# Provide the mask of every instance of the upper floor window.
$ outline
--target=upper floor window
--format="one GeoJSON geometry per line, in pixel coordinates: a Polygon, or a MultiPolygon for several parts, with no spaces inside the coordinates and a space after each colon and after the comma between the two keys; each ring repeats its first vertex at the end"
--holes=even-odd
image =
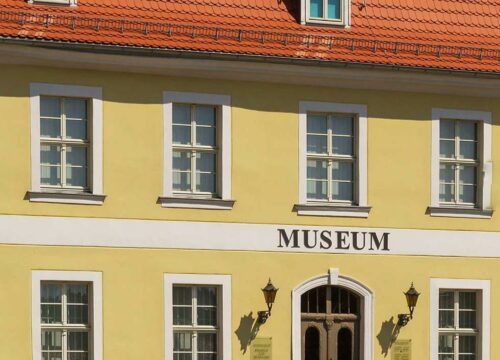
{"type": "Polygon", "coordinates": [[[159,201],[163,207],[190,207],[210,209],[231,209],[234,202],[231,198],[231,143],[230,139],[231,131],[230,96],[220,95],[177,92],[164,92],[164,169],[163,196],[160,196],[159,201]]]}
{"type": "Polygon", "coordinates": [[[491,217],[491,186],[492,174],[491,151],[491,113],[487,112],[444,109],[433,109],[432,120],[431,205],[427,212],[433,216],[473,217],[486,218],[491,217]]]}
{"type": "Polygon", "coordinates": [[[355,132],[353,116],[346,115],[309,113],[307,117],[307,201],[325,201],[352,204],[354,200],[354,189],[356,160],[355,149],[355,132]]]}
{"type": "Polygon", "coordinates": [[[370,209],[367,205],[367,129],[366,106],[355,104],[347,104],[312,102],[301,102],[299,112],[299,203],[294,206],[299,215],[367,217],[370,209]]]}
{"type": "Polygon", "coordinates": [[[452,205],[477,206],[477,200],[479,169],[479,156],[478,149],[481,145],[478,140],[478,123],[471,121],[447,120],[440,120],[440,187],[439,196],[440,204],[447,205],[452,205]]]}
{"type": "Polygon", "coordinates": [[[65,189],[83,191],[89,191],[89,175],[88,160],[91,147],[88,132],[88,99],[40,96],[40,103],[40,184],[42,188],[57,189],[65,189]]]}
{"type": "Polygon", "coordinates": [[[350,0],[302,0],[302,23],[312,23],[350,26],[350,0]]]}
{"type": "Polygon", "coordinates": [[[94,204],[102,204],[104,199],[102,192],[102,93],[101,88],[79,86],[44,84],[33,83],[31,87],[31,148],[32,170],[32,190],[28,193],[30,201],[94,204]]]}

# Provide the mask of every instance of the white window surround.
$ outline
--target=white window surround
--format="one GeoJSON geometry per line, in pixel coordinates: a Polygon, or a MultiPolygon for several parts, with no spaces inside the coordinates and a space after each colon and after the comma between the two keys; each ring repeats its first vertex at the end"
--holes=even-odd
{"type": "Polygon", "coordinates": [[[319,19],[310,17],[310,5],[309,7],[310,0],[301,0],[301,24],[315,24],[322,25],[339,26],[348,28],[351,24],[351,0],[340,0],[341,8],[341,19],[319,19]]]}
{"type": "Polygon", "coordinates": [[[438,335],[439,313],[439,291],[447,289],[454,290],[475,290],[480,291],[482,300],[480,305],[481,317],[481,333],[480,342],[481,360],[490,360],[490,280],[456,279],[450,279],[434,278],[430,280],[430,360],[438,359],[438,335]]]}
{"type": "Polygon", "coordinates": [[[301,101],[299,104],[299,204],[295,204],[295,209],[299,215],[329,216],[350,217],[368,217],[370,209],[367,203],[367,106],[362,104],[353,104],[301,101]],[[327,203],[323,204],[319,203],[308,202],[307,197],[307,112],[315,112],[336,113],[354,115],[356,124],[357,132],[355,135],[357,147],[355,152],[357,165],[356,170],[356,177],[355,192],[357,195],[355,200],[357,205],[340,205],[333,203],[327,203]]]}
{"type": "Polygon", "coordinates": [[[228,210],[233,208],[234,202],[231,198],[231,97],[227,95],[222,95],[201,93],[164,91],[163,96],[164,120],[164,158],[163,181],[163,195],[159,197],[159,202],[162,207],[179,208],[191,208],[228,210]],[[220,160],[221,163],[218,169],[218,182],[220,185],[219,194],[220,198],[211,198],[183,197],[174,195],[172,184],[172,133],[173,111],[173,103],[184,103],[206,105],[214,105],[220,107],[218,118],[219,123],[216,125],[221,128],[218,133],[222,135],[219,142],[220,160]]]}
{"type": "Polygon", "coordinates": [[[432,143],[431,166],[431,204],[427,212],[432,216],[458,217],[479,218],[491,218],[492,214],[491,205],[492,165],[491,159],[492,143],[492,116],[491,112],[461,110],[437,108],[432,108],[432,143]],[[478,204],[480,208],[446,207],[439,204],[439,164],[440,142],[440,119],[461,120],[467,120],[480,122],[482,126],[480,126],[482,135],[479,140],[483,151],[479,150],[480,156],[480,176],[478,180],[478,186],[481,190],[478,204]]]}
{"type": "Polygon", "coordinates": [[[301,295],[314,288],[321,286],[330,285],[341,286],[354,292],[360,296],[361,300],[361,319],[365,320],[360,323],[360,332],[362,340],[360,355],[360,360],[373,360],[374,352],[373,346],[374,334],[373,328],[374,324],[374,295],[371,290],[356,280],[339,274],[339,270],[335,268],[331,268],[326,274],[315,277],[308,280],[293,289],[292,296],[292,360],[302,360],[301,341],[301,295]]]}
{"type": "Polygon", "coordinates": [[[102,337],[103,333],[102,314],[102,272],[74,271],[49,271],[37,270],[32,272],[32,349],[33,353],[32,360],[41,360],[41,329],[40,290],[42,281],[58,281],[65,282],[78,281],[92,283],[92,310],[91,314],[92,340],[92,347],[91,360],[103,360],[103,344],[102,337]]]}
{"type": "Polygon", "coordinates": [[[102,167],[103,141],[103,124],[102,87],[95,87],[68,85],[40,83],[30,83],[30,110],[31,132],[31,189],[28,193],[29,200],[33,202],[43,202],[66,203],[94,205],[99,205],[103,204],[105,196],[103,193],[103,171],[102,167]],[[85,98],[90,102],[91,106],[91,160],[89,166],[89,170],[91,174],[91,193],[74,193],[61,190],[54,190],[42,189],[40,185],[40,96],[59,96],[85,98]]]}
{"type": "Polygon", "coordinates": [[[231,279],[231,275],[195,274],[182,274],[164,273],[164,302],[165,324],[165,360],[173,360],[173,285],[211,285],[220,286],[221,290],[222,323],[220,332],[222,343],[220,347],[220,360],[231,360],[231,279]]]}

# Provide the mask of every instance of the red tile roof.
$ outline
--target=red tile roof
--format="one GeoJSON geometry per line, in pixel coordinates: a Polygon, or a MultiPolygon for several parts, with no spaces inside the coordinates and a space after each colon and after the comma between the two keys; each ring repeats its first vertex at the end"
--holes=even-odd
{"type": "Polygon", "coordinates": [[[479,72],[500,73],[500,0],[352,0],[352,23],[350,28],[306,25],[300,25],[300,0],[79,0],[76,7],[34,4],[29,4],[24,0],[0,0],[0,37],[100,44],[162,49],[278,57],[296,59],[330,61],[479,72]]]}

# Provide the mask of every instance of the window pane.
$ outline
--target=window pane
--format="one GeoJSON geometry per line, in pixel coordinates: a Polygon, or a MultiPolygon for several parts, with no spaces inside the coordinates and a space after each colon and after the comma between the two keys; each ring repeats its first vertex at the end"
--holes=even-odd
{"type": "Polygon", "coordinates": [[[326,154],[327,152],[327,136],[323,135],[307,135],[307,152],[309,153],[322,154],[326,154]]]}
{"type": "Polygon", "coordinates": [[[61,303],[62,295],[62,288],[61,284],[49,283],[42,283],[41,286],[41,302],[44,303],[61,303]]]}
{"type": "Polygon", "coordinates": [[[460,292],[459,295],[459,308],[462,310],[476,310],[476,293],[474,292],[460,292]]]}
{"type": "Polygon", "coordinates": [[[461,354],[465,353],[466,354],[475,354],[476,352],[476,337],[474,336],[462,336],[462,334],[459,338],[459,353],[461,354]]]}
{"type": "Polygon", "coordinates": [[[203,352],[217,352],[217,334],[215,333],[198,333],[198,351],[203,352]]]}
{"type": "Polygon", "coordinates": [[[214,153],[198,152],[196,154],[196,170],[200,172],[215,172],[216,162],[216,154],[214,153]]]}
{"type": "Polygon", "coordinates": [[[467,355],[460,354],[459,356],[459,360],[476,360],[476,356],[475,355],[471,355],[467,354],[467,355]]]}
{"type": "Polygon", "coordinates": [[[453,328],[454,326],[454,311],[452,310],[440,310],[439,313],[439,328],[453,328]]]}
{"type": "Polygon", "coordinates": [[[192,360],[192,354],[190,353],[174,353],[174,360],[192,360]]]}
{"type": "Polygon", "coordinates": [[[340,19],[340,0],[328,0],[328,18],[331,19],[340,19]]]}
{"type": "Polygon", "coordinates": [[[460,166],[460,183],[471,184],[475,185],[477,182],[476,178],[477,170],[476,172],[476,167],[472,166],[460,166]]]}
{"type": "Polygon", "coordinates": [[[45,185],[60,186],[61,184],[61,171],[60,167],[55,167],[43,166],[42,164],[41,169],[41,185],[45,185]]]}
{"type": "Polygon", "coordinates": [[[315,179],[326,180],[327,178],[327,161],[319,160],[307,160],[307,178],[310,179],[315,179]]]}
{"type": "Polygon", "coordinates": [[[353,165],[351,162],[343,161],[333,161],[332,164],[332,179],[335,180],[341,180],[352,181],[353,179],[353,165]]]}
{"type": "Polygon", "coordinates": [[[66,137],[69,139],[75,139],[86,140],[87,138],[87,121],[83,120],[66,120],[66,137]]]}
{"type": "Polygon", "coordinates": [[[454,202],[455,200],[455,185],[453,184],[445,184],[441,183],[439,186],[440,192],[439,197],[439,201],[442,202],[454,202]]]}
{"type": "Polygon", "coordinates": [[[327,198],[327,181],[308,180],[307,183],[307,195],[308,199],[326,200],[327,198]]]}
{"type": "Polygon", "coordinates": [[[175,125],[173,127],[173,143],[176,144],[182,144],[186,145],[191,143],[191,126],[175,125]]]}
{"type": "Polygon", "coordinates": [[[193,288],[189,287],[173,286],[173,305],[191,305],[192,303],[192,289],[193,288]]]}
{"type": "Polygon", "coordinates": [[[68,303],[78,303],[87,304],[88,302],[88,285],[84,284],[68,284],[67,287],[67,299],[68,303]]]}
{"type": "Polygon", "coordinates": [[[88,354],[87,352],[69,352],[68,355],[67,360],[87,360],[89,359],[88,354]]]}
{"type": "Polygon", "coordinates": [[[174,351],[191,351],[192,349],[192,334],[189,332],[174,332],[174,351]]]}
{"type": "Polygon", "coordinates": [[[454,139],[455,137],[455,122],[451,120],[440,120],[440,138],[443,139],[454,139]]]}
{"type": "Polygon", "coordinates": [[[313,17],[323,17],[323,0],[310,0],[310,16],[313,17]]]}
{"type": "Polygon", "coordinates": [[[87,332],[77,331],[71,331],[69,332],[68,333],[68,350],[73,351],[88,351],[88,339],[89,335],[87,332]]]}
{"type": "Polygon", "coordinates": [[[338,182],[334,181],[332,184],[332,196],[333,200],[350,201],[354,200],[353,199],[353,192],[352,183],[350,182],[338,182]]]}
{"type": "Polygon", "coordinates": [[[332,150],[333,154],[342,155],[353,155],[353,139],[352,137],[340,136],[333,136],[332,139],[332,150]]]}
{"type": "Polygon", "coordinates": [[[176,191],[190,191],[191,189],[191,174],[188,172],[180,173],[182,172],[173,172],[173,190],[176,191]]]}
{"type": "Polygon", "coordinates": [[[440,181],[446,183],[454,183],[455,181],[455,167],[454,165],[440,164],[440,181]]]}
{"type": "Polygon", "coordinates": [[[442,309],[449,309],[453,310],[454,308],[454,292],[452,291],[441,291],[439,294],[439,308],[442,309]]]}
{"type": "Polygon", "coordinates": [[[192,308],[191,306],[187,307],[178,307],[174,306],[173,311],[173,324],[176,325],[192,325],[192,308]]]}
{"type": "Polygon", "coordinates": [[[52,138],[59,138],[61,134],[60,127],[61,122],[60,119],[53,119],[41,118],[40,121],[40,135],[41,137],[52,138]]]}
{"type": "Polygon", "coordinates": [[[459,188],[459,201],[463,203],[468,203],[475,204],[476,202],[476,187],[472,185],[460,185],[459,188]]]}
{"type": "Polygon", "coordinates": [[[327,117],[323,115],[308,115],[307,118],[307,133],[321,134],[326,135],[327,133],[327,117]]]}
{"type": "Polygon", "coordinates": [[[477,123],[469,121],[460,121],[459,124],[459,135],[461,140],[473,140],[473,141],[477,140],[477,123]]]}
{"type": "Polygon", "coordinates": [[[57,323],[61,323],[62,321],[62,305],[42,304],[41,307],[41,323],[48,324],[57,323]]]}
{"type": "Polygon", "coordinates": [[[196,121],[197,125],[202,125],[211,126],[215,127],[216,123],[216,108],[212,106],[203,106],[197,105],[196,108],[196,121]]]}
{"type": "Polygon", "coordinates": [[[198,356],[198,360],[217,360],[217,354],[215,353],[199,353],[198,356]]]}
{"type": "Polygon", "coordinates": [[[40,156],[40,160],[41,164],[59,165],[61,161],[61,146],[57,145],[53,145],[41,144],[40,149],[41,151],[40,156]]]}
{"type": "Polygon", "coordinates": [[[184,151],[182,152],[178,151],[174,151],[173,154],[173,168],[174,170],[183,171],[190,171],[191,169],[191,152],[184,151]]]}
{"type": "Polygon", "coordinates": [[[477,155],[476,151],[477,143],[472,141],[460,141],[460,154],[459,158],[464,159],[476,159],[477,155]]]}
{"type": "Polygon", "coordinates": [[[191,123],[191,107],[190,105],[180,104],[173,104],[173,123],[176,124],[185,124],[190,125],[191,123]]]}
{"type": "Polygon", "coordinates": [[[83,146],[67,146],[66,149],[66,159],[67,165],[78,166],[87,166],[87,148],[83,146]]]}
{"type": "Polygon", "coordinates": [[[66,167],[66,185],[70,186],[81,187],[87,187],[87,169],[83,167],[68,167],[70,166],[66,167]]]}
{"type": "Polygon", "coordinates": [[[452,354],[439,354],[438,356],[438,360],[454,360],[454,355],[452,354]]]}
{"type": "Polygon", "coordinates": [[[68,323],[73,324],[88,324],[88,305],[67,305],[67,319],[68,323]]]}
{"type": "Polygon", "coordinates": [[[459,311],[459,327],[462,328],[475,329],[476,327],[476,311],[472,311],[466,310],[468,311],[459,311]]]}
{"type": "Polygon", "coordinates": [[[217,303],[217,289],[214,287],[198,287],[197,290],[197,301],[198,305],[208,305],[215,306],[217,303]]]}
{"type": "MultiPolygon", "coordinates": [[[[333,118],[332,125],[332,131],[334,135],[346,135],[353,136],[353,118],[351,117],[334,116],[333,118]]],[[[335,2],[335,0],[329,0],[329,2],[335,2]]]]}
{"type": "Polygon", "coordinates": [[[43,117],[60,117],[61,115],[60,103],[60,99],[55,97],[46,97],[42,96],[41,98],[40,96],[40,116],[43,117]]]}
{"type": "Polygon", "coordinates": [[[212,146],[212,147],[216,146],[216,131],[215,127],[203,127],[197,126],[196,129],[196,144],[199,145],[208,146],[212,146]]]}
{"type": "Polygon", "coordinates": [[[454,353],[454,336],[452,335],[439,335],[439,353],[454,353]]]}
{"type": "Polygon", "coordinates": [[[198,192],[202,192],[214,194],[216,193],[216,185],[215,174],[213,173],[197,173],[196,176],[196,191],[198,192]]]}
{"type": "Polygon", "coordinates": [[[41,338],[42,352],[43,350],[50,351],[57,351],[62,349],[62,331],[58,330],[42,330],[41,334],[41,338]]]}
{"type": "Polygon", "coordinates": [[[197,310],[197,321],[198,325],[207,325],[216,326],[217,324],[217,315],[216,308],[212,307],[198,307],[197,310]]]}
{"type": "Polygon", "coordinates": [[[84,99],[66,98],[64,102],[64,111],[67,118],[80,119],[87,119],[87,101],[84,99]]]}
{"type": "Polygon", "coordinates": [[[453,140],[440,140],[440,157],[443,158],[454,158],[455,156],[455,141],[453,140]]]}

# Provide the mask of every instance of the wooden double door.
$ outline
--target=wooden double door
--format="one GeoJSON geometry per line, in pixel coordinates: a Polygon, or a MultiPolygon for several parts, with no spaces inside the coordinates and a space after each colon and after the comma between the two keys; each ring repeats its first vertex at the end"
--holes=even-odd
{"type": "Polygon", "coordinates": [[[302,314],[301,328],[302,338],[302,360],[359,360],[359,319],[357,315],[349,314],[302,314]]]}

